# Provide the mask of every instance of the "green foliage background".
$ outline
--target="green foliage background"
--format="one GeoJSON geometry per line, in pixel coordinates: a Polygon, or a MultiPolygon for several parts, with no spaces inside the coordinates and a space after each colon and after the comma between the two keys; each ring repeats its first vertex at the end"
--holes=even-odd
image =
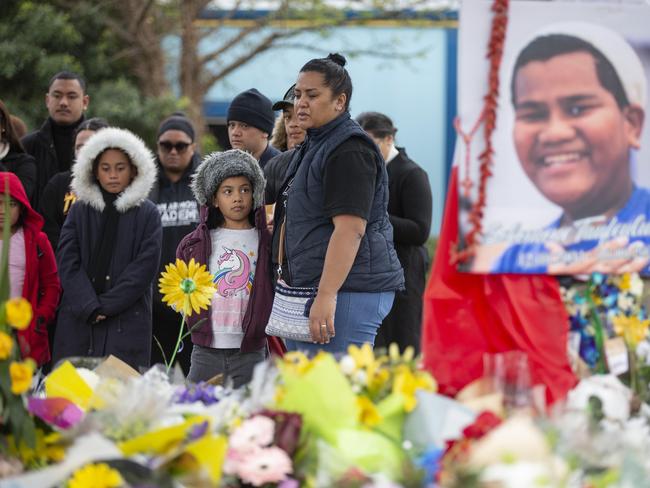
{"type": "Polygon", "coordinates": [[[178,101],[171,95],[154,99],[142,95],[121,54],[127,48],[98,20],[101,12],[95,8],[61,9],[54,1],[2,0],[2,13],[0,17],[0,97],[11,112],[24,120],[30,131],[39,127],[47,115],[44,99],[49,80],[56,72],[66,69],[80,74],[87,80],[87,91],[91,99],[87,115],[104,117],[113,125],[131,129],[152,146],[155,141],[155,132],[160,121],[172,112],[183,108],[183,101],[178,101]]]}

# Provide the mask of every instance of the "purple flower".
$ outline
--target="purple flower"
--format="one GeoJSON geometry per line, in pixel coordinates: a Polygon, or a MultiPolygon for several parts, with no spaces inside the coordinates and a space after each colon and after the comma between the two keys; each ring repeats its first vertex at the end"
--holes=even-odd
{"type": "Polygon", "coordinates": [[[189,431],[187,437],[187,441],[193,441],[198,439],[204,436],[208,429],[209,425],[208,421],[204,421],[192,427],[189,431]]]}
{"type": "Polygon", "coordinates": [[[278,484],[278,488],[299,488],[299,481],[293,478],[289,478],[282,481],[278,484]]]}
{"type": "Polygon", "coordinates": [[[204,382],[201,382],[180,388],[176,393],[174,400],[175,403],[183,404],[188,403],[201,402],[206,405],[210,405],[218,402],[219,400],[217,393],[217,387],[208,384],[204,382]]]}

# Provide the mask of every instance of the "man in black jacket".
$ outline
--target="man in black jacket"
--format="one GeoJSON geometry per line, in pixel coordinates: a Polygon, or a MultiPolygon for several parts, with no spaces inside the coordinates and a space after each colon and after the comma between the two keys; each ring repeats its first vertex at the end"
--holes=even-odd
{"type": "MultiPolygon", "coordinates": [[[[195,132],[191,122],[183,114],[175,114],[162,121],[159,127],[157,146],[158,179],[149,197],[157,206],[160,213],[163,228],[162,249],[159,273],[163,271],[166,265],[175,261],[176,249],[183,237],[194,229],[199,221],[199,207],[190,188],[191,177],[200,161],[195,142],[195,132]]],[[[163,348],[167,359],[171,356],[178,337],[181,316],[164,303],[156,282],[154,289],[153,312],[153,334],[163,348]]],[[[185,347],[176,357],[185,373],[189,372],[191,347],[185,347]]],[[[153,340],[151,364],[163,362],[163,357],[155,339],[153,340]]],[[[190,343],[186,337],[185,342],[190,343]]]]}
{"type": "Polygon", "coordinates": [[[74,134],[78,125],[84,120],[84,115],[89,103],[89,97],[86,93],[86,85],[84,79],[77,74],[67,71],[63,71],[56,74],[51,78],[45,98],[45,103],[49,113],[49,117],[38,130],[29,134],[22,139],[22,143],[27,153],[35,158],[37,166],[37,184],[33,199],[33,206],[38,209],[40,198],[47,183],[54,175],[60,172],[70,170],[74,157],[74,134]]]}
{"type": "Polygon", "coordinates": [[[396,252],[404,270],[406,291],[397,293],[391,311],[382,323],[375,341],[375,347],[388,347],[392,342],[397,343],[402,351],[408,346],[412,346],[417,354],[420,349],[422,311],[422,299],[428,262],[428,255],[425,245],[430,233],[432,213],[432,196],[427,174],[421,167],[408,158],[404,149],[395,147],[394,138],[397,131],[390,118],[383,114],[375,112],[364,112],[357,117],[357,121],[377,144],[387,165],[389,185],[388,213],[394,232],[394,241],[396,252]]]}

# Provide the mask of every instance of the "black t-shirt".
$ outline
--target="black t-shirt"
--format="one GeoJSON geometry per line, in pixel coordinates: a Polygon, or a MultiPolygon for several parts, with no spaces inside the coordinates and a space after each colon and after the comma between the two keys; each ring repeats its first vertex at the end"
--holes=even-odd
{"type": "Polygon", "coordinates": [[[323,175],[324,197],[323,207],[325,216],[332,218],[338,215],[353,215],[368,220],[374,196],[377,176],[377,166],[375,160],[375,153],[363,139],[354,137],[347,140],[332,152],[325,166],[323,175]]]}
{"type": "MultiPolygon", "coordinates": [[[[356,137],[347,140],[331,153],[325,165],[323,176],[324,196],[324,215],[331,218],[338,215],[355,215],[368,221],[373,201],[377,176],[377,166],[374,159],[375,153],[364,140],[356,137]]],[[[272,244],[272,261],[275,269],[278,263],[279,239],[279,227],[284,218],[284,207],[286,199],[286,187],[278,195],[278,199],[276,203],[275,222],[277,228],[274,232],[272,244]]],[[[288,280],[285,257],[283,277],[288,280]]]]}

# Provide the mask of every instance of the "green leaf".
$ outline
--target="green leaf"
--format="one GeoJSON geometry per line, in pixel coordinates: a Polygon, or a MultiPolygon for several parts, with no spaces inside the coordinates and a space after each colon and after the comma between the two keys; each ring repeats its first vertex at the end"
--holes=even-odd
{"type": "MultiPolygon", "coordinates": [[[[9,299],[10,284],[9,280],[8,263],[9,245],[2,245],[2,253],[0,257],[0,302],[4,302],[9,299]]],[[[9,203],[10,199],[9,190],[9,182],[6,178],[5,183],[3,204],[4,206],[4,214],[8,215],[10,211],[9,203]]],[[[3,228],[3,243],[10,243],[11,231],[11,220],[5,218],[3,228]]]]}
{"type": "Polygon", "coordinates": [[[11,395],[11,380],[9,370],[9,361],[0,361],[0,388],[7,396],[11,395]]]}

